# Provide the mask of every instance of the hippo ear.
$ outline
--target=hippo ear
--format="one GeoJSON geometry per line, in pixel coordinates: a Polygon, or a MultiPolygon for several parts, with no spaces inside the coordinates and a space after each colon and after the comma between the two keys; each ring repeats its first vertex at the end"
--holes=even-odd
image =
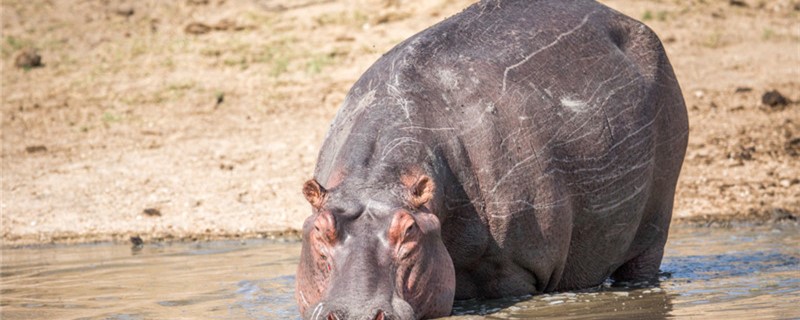
{"type": "Polygon", "coordinates": [[[432,199],[435,188],[435,185],[431,178],[426,175],[421,175],[413,185],[410,189],[410,202],[413,207],[419,208],[425,205],[432,199]]]}
{"type": "Polygon", "coordinates": [[[306,182],[303,187],[303,193],[308,202],[312,205],[313,208],[318,210],[322,207],[323,201],[327,192],[315,179],[311,179],[306,182]]]}

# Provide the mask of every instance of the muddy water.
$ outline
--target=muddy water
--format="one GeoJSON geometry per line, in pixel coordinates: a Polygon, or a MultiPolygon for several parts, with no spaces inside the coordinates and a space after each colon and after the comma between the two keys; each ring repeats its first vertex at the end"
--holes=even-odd
{"type": "MultiPolygon", "coordinates": [[[[252,241],[191,244],[147,245],[138,251],[124,245],[61,246],[2,250],[0,319],[187,319],[206,318],[297,319],[298,315],[293,302],[294,272],[300,248],[299,243],[252,241]]],[[[525,319],[542,317],[566,319],[630,318],[635,319],[683,318],[694,319],[784,319],[800,318],[800,227],[784,227],[771,228],[707,229],[673,228],[662,269],[665,273],[659,286],[643,288],[617,288],[607,285],[582,292],[554,294],[487,302],[467,301],[456,304],[454,319],[525,319]]]]}

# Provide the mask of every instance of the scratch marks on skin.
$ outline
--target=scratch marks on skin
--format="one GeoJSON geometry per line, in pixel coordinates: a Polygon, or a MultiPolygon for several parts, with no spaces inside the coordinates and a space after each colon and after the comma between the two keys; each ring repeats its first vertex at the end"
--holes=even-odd
{"type": "Polygon", "coordinates": [[[310,318],[315,320],[320,319],[320,316],[322,316],[322,311],[324,303],[320,302],[315,308],[310,318]]]}
{"type": "Polygon", "coordinates": [[[401,85],[399,75],[395,74],[394,77],[394,83],[387,83],[386,86],[387,93],[390,97],[394,99],[397,104],[402,108],[405,114],[406,119],[409,120],[409,124],[411,122],[410,111],[410,107],[411,101],[405,97],[403,95],[400,89],[401,85]]]}
{"type": "Polygon", "coordinates": [[[563,197],[561,198],[550,202],[535,204],[525,200],[503,201],[490,202],[487,204],[500,206],[507,205],[521,205],[524,207],[522,209],[501,214],[490,214],[494,218],[507,218],[515,214],[528,210],[532,210],[536,211],[550,209],[563,206],[569,202],[570,198],[568,197],[563,197]]]}
{"type": "MultiPolygon", "coordinates": [[[[615,95],[619,92],[626,88],[639,82],[640,79],[634,77],[634,79],[623,85],[609,91],[606,97],[603,101],[598,103],[600,107],[595,109],[595,110],[590,116],[586,117],[584,122],[577,126],[573,131],[566,135],[566,137],[570,137],[574,136],[577,132],[583,131],[587,124],[588,124],[592,121],[594,116],[598,114],[601,111],[605,111],[604,107],[607,103],[610,98],[615,95]]],[[[636,103],[632,106],[624,109],[619,113],[627,112],[628,110],[636,107],[636,103]]],[[[553,135],[553,137],[547,143],[547,145],[550,145],[557,135],[553,135]]],[[[606,114],[606,122],[608,121],[608,117],[606,114]]]]}
{"type": "Polygon", "coordinates": [[[432,128],[420,126],[407,126],[400,129],[405,130],[414,130],[433,131],[449,131],[456,130],[456,128],[450,127],[432,128]]]}
{"type": "Polygon", "coordinates": [[[424,144],[418,140],[411,137],[401,137],[392,140],[385,146],[381,154],[381,161],[384,161],[391,153],[395,149],[405,144],[424,144]]]}
{"type": "Polygon", "coordinates": [[[626,197],[617,201],[608,203],[601,205],[593,206],[590,208],[586,208],[588,212],[592,212],[596,213],[605,212],[611,211],[618,208],[623,204],[629,202],[644,191],[649,184],[645,183],[635,188],[634,192],[633,192],[626,197]]]}
{"type": "Polygon", "coordinates": [[[641,126],[640,128],[630,133],[625,137],[618,141],[608,149],[611,150],[615,149],[621,145],[629,138],[636,135],[641,132],[647,129],[654,124],[659,117],[660,113],[661,113],[661,109],[659,109],[650,121],[641,126]]]}
{"type": "Polygon", "coordinates": [[[575,113],[581,113],[587,110],[588,104],[586,101],[583,101],[570,96],[566,96],[568,97],[563,97],[560,101],[562,106],[565,107],[575,113]]]}
{"type": "Polygon", "coordinates": [[[502,87],[502,91],[506,93],[507,85],[507,80],[509,72],[514,69],[519,67],[527,62],[535,56],[540,53],[552,47],[562,40],[565,37],[570,35],[586,25],[591,15],[592,15],[597,11],[593,11],[585,16],[582,20],[580,24],[564,33],[558,35],[554,41],[549,44],[544,46],[533,52],[527,56],[521,61],[506,68],[503,75],[502,87]]]}
{"type": "Polygon", "coordinates": [[[458,75],[452,70],[444,68],[437,70],[437,76],[440,84],[449,90],[455,90],[459,89],[459,82],[458,75]]]}
{"type": "Polygon", "coordinates": [[[376,93],[374,89],[373,89],[364,94],[359,101],[353,113],[354,114],[359,112],[368,106],[372,104],[375,100],[375,95],[376,93]]]}
{"type": "Polygon", "coordinates": [[[302,291],[301,289],[299,292],[299,294],[300,296],[304,305],[307,307],[309,306],[309,304],[302,291]]]}
{"type": "Polygon", "coordinates": [[[338,111],[332,124],[333,125],[341,126],[347,119],[359,113],[364,109],[370,106],[375,100],[376,90],[372,89],[362,95],[359,100],[355,107],[349,112],[345,114],[343,113],[351,98],[350,96],[346,97],[343,107],[338,111]]]}
{"type": "Polygon", "coordinates": [[[535,149],[531,149],[532,154],[516,164],[500,178],[491,190],[489,194],[494,194],[499,186],[516,170],[521,166],[531,160],[535,158],[538,163],[538,155],[535,149]]]}
{"type": "Polygon", "coordinates": [[[365,209],[363,214],[367,219],[371,220],[375,220],[379,214],[385,213],[391,211],[392,207],[391,205],[382,202],[376,201],[372,199],[374,197],[369,197],[369,199],[366,203],[365,209]]]}

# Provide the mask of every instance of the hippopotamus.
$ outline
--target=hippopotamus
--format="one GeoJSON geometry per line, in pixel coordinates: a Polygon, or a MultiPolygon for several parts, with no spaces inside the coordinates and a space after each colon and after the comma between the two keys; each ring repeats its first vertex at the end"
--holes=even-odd
{"type": "Polygon", "coordinates": [[[301,255],[296,278],[296,299],[304,319],[418,319],[448,316],[457,299],[487,299],[589,288],[608,280],[634,282],[656,280],[671,219],[676,184],[687,146],[688,120],[682,93],[664,49],[656,34],[643,24],[595,1],[484,0],[400,43],[376,61],[353,85],[329,128],[319,154],[313,177],[301,189],[313,212],[303,224],[301,255]]]}

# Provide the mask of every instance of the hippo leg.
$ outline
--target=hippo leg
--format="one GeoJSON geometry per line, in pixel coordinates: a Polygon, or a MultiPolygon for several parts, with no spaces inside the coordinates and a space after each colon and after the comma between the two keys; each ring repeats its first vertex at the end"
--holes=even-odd
{"type": "Polygon", "coordinates": [[[656,281],[664,250],[662,246],[655,246],[649,249],[648,249],[636,257],[628,261],[618,268],[611,276],[614,281],[620,283],[626,283],[649,282],[656,281]]]}
{"type": "Polygon", "coordinates": [[[650,244],[640,249],[635,249],[635,252],[642,252],[625,262],[610,275],[615,282],[622,283],[653,282],[657,281],[658,274],[664,252],[664,246],[666,244],[673,206],[673,201],[670,197],[667,201],[657,197],[650,202],[652,205],[645,211],[653,213],[643,221],[638,230],[635,242],[642,244],[650,244]]]}

